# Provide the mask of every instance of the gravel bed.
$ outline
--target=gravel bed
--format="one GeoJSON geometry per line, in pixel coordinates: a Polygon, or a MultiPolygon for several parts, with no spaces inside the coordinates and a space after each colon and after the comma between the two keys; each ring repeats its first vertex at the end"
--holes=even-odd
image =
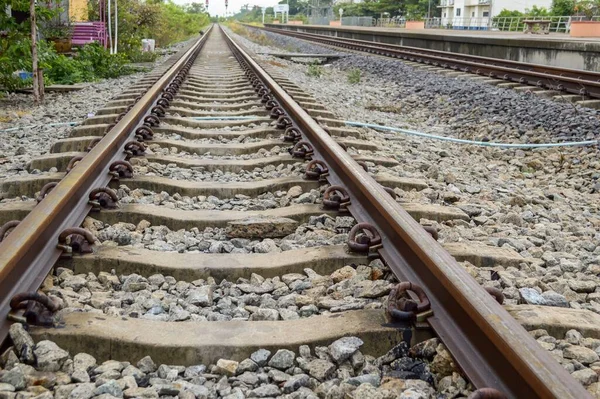
{"type": "Polygon", "coordinates": [[[181,141],[187,144],[246,144],[259,142],[266,140],[263,138],[251,137],[242,135],[232,138],[224,136],[219,136],[217,139],[213,138],[204,138],[192,139],[186,138],[178,134],[155,134],[152,140],[172,140],[181,141]]]}
{"type": "MultiPolygon", "coordinates": [[[[434,226],[439,230],[440,242],[470,242],[512,249],[525,257],[517,267],[477,267],[467,262],[462,263],[481,285],[501,288],[508,304],[524,303],[586,309],[600,314],[600,259],[598,205],[600,166],[597,147],[588,147],[523,150],[467,146],[360,128],[363,136],[385,148],[375,153],[393,157],[401,162],[400,173],[425,180],[430,187],[421,191],[404,191],[397,188],[398,201],[459,207],[472,218],[469,222],[455,220],[442,223],[426,220],[420,222],[434,226]]],[[[597,131],[596,111],[559,103],[466,80],[449,79],[430,72],[415,70],[396,61],[352,56],[325,69],[321,78],[307,76],[306,67],[282,60],[272,66],[310,93],[341,118],[417,130],[435,134],[477,139],[486,138],[503,142],[554,141],[567,131],[578,139],[594,138],[597,131]],[[345,69],[357,65],[354,60],[372,62],[372,66],[362,68],[361,83],[349,85],[345,69]],[[404,83],[392,82],[382,74],[398,76],[404,83]],[[389,73],[388,63],[394,63],[397,74],[389,73]],[[539,126],[530,130],[529,121],[533,117],[539,126]],[[480,92],[472,97],[468,91],[475,88],[480,92]],[[465,106],[475,99],[479,105],[465,106]],[[398,98],[399,93],[409,93],[404,97],[398,98]]],[[[590,371],[598,369],[594,355],[584,362],[569,355],[559,362],[598,398],[600,386],[590,371]]],[[[547,337],[547,333],[531,332],[552,343],[544,346],[559,358],[566,348],[565,341],[547,337]]],[[[595,341],[585,341],[588,349],[600,351],[595,341]]],[[[241,38],[254,51],[266,49],[241,38]]]]}
{"type": "MultiPolygon", "coordinates": [[[[243,131],[251,129],[255,129],[262,128],[266,129],[270,127],[271,123],[267,122],[255,123],[253,122],[242,125],[227,126],[221,127],[211,127],[204,129],[198,128],[194,128],[187,126],[183,124],[177,124],[175,119],[168,122],[171,123],[161,122],[161,128],[169,129],[169,127],[174,128],[180,128],[182,127],[189,130],[196,130],[201,131],[205,130],[210,131],[221,131],[226,132],[243,131]]],[[[259,118],[265,118],[264,117],[259,118]]]]}
{"type": "MultiPolygon", "coordinates": [[[[311,216],[309,222],[298,225],[289,219],[282,219],[286,225],[283,229],[295,231],[281,238],[275,238],[253,239],[245,229],[251,229],[247,226],[237,227],[232,232],[232,227],[183,230],[173,231],[165,226],[153,226],[145,219],[136,225],[128,223],[106,224],[89,217],[84,222],[84,227],[91,231],[99,242],[107,246],[129,246],[163,252],[218,253],[273,253],[308,247],[346,244],[348,236],[348,232],[355,223],[354,218],[348,216],[334,217],[323,215],[319,216],[311,216]]],[[[282,218],[272,220],[265,219],[264,223],[273,224],[280,223],[282,218]]],[[[268,237],[260,234],[253,237],[268,237]]]]}
{"type": "MultiPolygon", "coordinates": [[[[533,150],[508,150],[452,144],[397,134],[382,133],[367,129],[360,129],[364,136],[384,149],[379,152],[382,156],[392,156],[401,162],[401,167],[391,168],[406,176],[424,179],[430,187],[419,192],[396,190],[399,201],[458,206],[471,216],[471,222],[453,221],[440,224],[432,221],[421,221],[438,227],[441,242],[472,242],[513,249],[524,257],[524,262],[518,267],[479,268],[466,265],[480,283],[502,289],[509,303],[521,302],[588,309],[600,314],[600,252],[597,215],[600,169],[597,148],[591,147],[533,150]]],[[[282,60],[287,77],[309,91],[332,111],[343,117],[401,127],[410,127],[414,112],[421,112],[424,120],[436,120],[438,133],[447,132],[452,123],[445,124],[439,117],[441,110],[434,112],[417,104],[391,112],[374,112],[368,106],[374,102],[382,103],[395,101],[389,81],[365,71],[360,84],[349,84],[344,74],[334,67],[319,78],[307,76],[306,67],[282,60]]],[[[492,88],[531,102],[529,106],[514,106],[525,115],[540,104],[560,107],[564,105],[497,88],[492,88]]],[[[586,109],[579,109],[568,121],[584,126],[586,109]]],[[[266,51],[263,47],[242,38],[243,43],[255,51],[266,51]]],[[[419,81],[408,74],[402,75],[406,83],[419,87],[419,81]]],[[[482,90],[489,90],[491,86],[469,82],[482,90]]],[[[444,78],[446,86],[456,84],[456,80],[444,78]]],[[[540,114],[540,123],[545,124],[548,118],[540,114]]],[[[509,142],[514,138],[511,134],[501,138],[509,142]]],[[[423,77],[436,74],[418,71],[423,77]]],[[[369,59],[376,65],[380,60],[374,57],[369,59]]],[[[508,124],[505,131],[515,133],[508,124]]],[[[488,105],[481,99],[481,109],[488,105]]],[[[459,101],[450,105],[458,108],[459,101]]],[[[438,89],[433,85],[430,92],[438,89]]],[[[393,62],[403,68],[400,62],[393,62]]]]}
{"type": "MultiPolygon", "coordinates": [[[[22,174],[25,170],[27,163],[33,158],[47,153],[54,141],[67,137],[72,128],[66,125],[51,127],[46,125],[54,123],[71,122],[78,122],[95,113],[97,109],[102,108],[107,102],[143,77],[146,73],[136,73],[127,76],[90,83],[85,83],[86,87],[78,91],[62,93],[58,92],[48,92],[43,104],[34,106],[31,94],[23,94],[11,93],[0,99],[0,155],[0,179],[22,174]],[[25,127],[33,125],[37,127],[5,132],[1,130],[16,127],[25,127]]],[[[168,50],[169,54],[186,46],[186,41],[172,46],[168,50]]],[[[168,54],[162,57],[154,63],[155,67],[159,65],[172,55],[168,54]]]]}
{"type": "Polygon", "coordinates": [[[377,358],[360,350],[364,342],[358,337],[345,337],[332,342],[327,346],[300,346],[296,352],[284,348],[273,352],[266,349],[259,349],[241,362],[221,358],[214,364],[185,366],[157,364],[148,355],[134,364],[111,359],[100,364],[92,355],[84,353],[71,354],[51,341],[45,340],[35,343],[19,323],[11,327],[10,336],[14,344],[3,353],[0,374],[0,388],[5,398],[36,397],[41,399],[128,398],[157,398],[202,399],[215,398],[238,399],[262,397],[275,397],[285,399],[350,398],[413,399],[440,397],[452,398],[468,396],[473,389],[460,375],[447,350],[437,339],[428,340],[411,348],[403,342],[382,356],[377,358]]]}
{"type": "Polygon", "coordinates": [[[218,283],[211,277],[205,280],[201,279],[192,282],[176,281],[173,277],[156,274],[146,278],[136,274],[121,276],[105,272],[74,275],[70,269],[58,269],[58,277],[53,277],[51,283],[46,282],[45,294],[60,298],[62,313],[79,312],[97,312],[117,317],[122,316],[172,322],[178,321],[289,320],[359,309],[379,309],[396,281],[381,262],[375,261],[370,265],[348,265],[335,271],[330,275],[320,275],[308,268],[302,273],[292,273],[272,278],[266,278],[254,273],[250,279],[239,278],[235,282],[224,280],[218,283]]]}
{"type": "Polygon", "coordinates": [[[251,170],[243,170],[238,173],[225,172],[218,170],[211,172],[205,172],[193,169],[179,167],[175,164],[165,164],[149,162],[144,166],[138,164],[134,166],[134,173],[137,177],[138,175],[167,177],[172,180],[205,181],[211,181],[217,183],[261,181],[267,179],[274,179],[284,177],[290,177],[294,176],[299,177],[303,176],[306,168],[305,162],[298,162],[291,164],[268,165],[263,168],[256,167],[251,170]]]}
{"type": "MultiPolygon", "coordinates": [[[[232,155],[213,155],[209,152],[202,154],[191,153],[180,150],[176,147],[169,147],[171,148],[162,147],[157,144],[150,144],[147,149],[146,154],[148,155],[153,154],[167,156],[172,155],[176,155],[179,157],[187,159],[208,159],[231,160],[246,160],[285,155],[289,155],[289,150],[293,147],[285,147],[275,146],[269,149],[261,148],[250,154],[232,155]]],[[[144,162],[142,161],[137,161],[137,159],[144,160],[144,158],[134,158],[133,162],[144,162]]]]}
{"type": "MultiPolygon", "coordinates": [[[[371,102],[372,111],[357,121],[375,123],[385,122],[385,112],[379,112],[389,108],[404,115],[407,127],[431,133],[442,131],[444,135],[470,139],[485,139],[512,142],[536,142],[584,140],[598,138],[600,123],[597,110],[582,107],[569,103],[562,103],[525,93],[481,83],[465,78],[451,78],[435,73],[414,68],[397,60],[347,53],[349,55],[334,62],[331,69],[342,72],[337,78],[342,81],[347,81],[346,73],[353,69],[360,69],[367,84],[356,85],[361,90],[341,90],[337,84],[319,84],[315,91],[317,98],[328,97],[329,102],[341,116],[357,120],[354,108],[371,102]],[[335,97],[327,96],[334,90],[335,97]]],[[[292,41],[302,48],[302,52],[339,52],[339,49],[332,49],[269,32],[264,32],[276,48],[262,46],[252,42],[241,36],[235,35],[245,46],[256,53],[285,49],[292,41]]],[[[285,65],[287,70],[307,70],[305,66],[277,59],[277,63],[285,65]]],[[[305,78],[301,87],[305,88],[304,82],[314,85],[314,80],[304,74],[305,78]]],[[[298,81],[301,76],[295,76],[293,80],[298,81]]]]}
{"type": "Polygon", "coordinates": [[[117,191],[120,204],[140,204],[162,206],[175,209],[190,210],[254,211],[278,208],[298,204],[315,204],[321,202],[321,194],[320,190],[313,189],[307,192],[303,192],[301,186],[294,186],[287,191],[278,191],[274,193],[265,193],[254,198],[237,193],[234,198],[224,198],[220,199],[214,196],[198,196],[194,197],[182,196],[176,193],[172,195],[165,192],[157,193],[149,190],[139,189],[130,190],[126,185],[122,185],[117,191]]]}

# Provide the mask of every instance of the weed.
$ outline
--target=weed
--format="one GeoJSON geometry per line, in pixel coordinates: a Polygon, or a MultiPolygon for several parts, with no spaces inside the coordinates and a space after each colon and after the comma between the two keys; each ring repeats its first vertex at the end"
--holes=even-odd
{"type": "Polygon", "coordinates": [[[320,65],[316,63],[311,63],[308,67],[306,74],[309,76],[319,78],[323,75],[323,69],[320,65]]]}
{"type": "Polygon", "coordinates": [[[361,70],[357,68],[352,68],[348,73],[348,82],[351,84],[356,84],[360,82],[361,78],[361,70]]]}
{"type": "Polygon", "coordinates": [[[300,49],[296,46],[289,44],[287,45],[286,45],[282,48],[288,52],[292,53],[296,53],[300,52],[300,49]]]}
{"type": "Polygon", "coordinates": [[[240,24],[236,22],[232,22],[228,27],[235,33],[245,37],[254,42],[261,45],[266,46],[274,46],[273,41],[267,37],[264,33],[256,29],[248,29],[247,27],[240,24]]]}

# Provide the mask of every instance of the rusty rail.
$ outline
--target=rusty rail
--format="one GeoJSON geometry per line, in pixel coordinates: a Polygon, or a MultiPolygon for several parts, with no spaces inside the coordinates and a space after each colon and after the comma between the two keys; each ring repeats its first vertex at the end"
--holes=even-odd
{"type": "Polygon", "coordinates": [[[36,291],[55,263],[69,246],[65,243],[66,235],[78,232],[78,227],[93,206],[94,198],[90,199],[90,194],[102,191],[122,166],[127,155],[123,148],[139,131],[162,92],[176,78],[178,73],[196,56],[206,41],[208,33],[196,41],[138,100],[127,113],[120,115],[116,123],[105,135],[66,175],[14,229],[0,244],[0,343],[7,335],[10,323],[7,319],[11,299],[19,293],[36,291]]]}
{"type": "MultiPolygon", "coordinates": [[[[280,107],[280,118],[289,118],[291,129],[296,128],[310,144],[313,160],[319,160],[307,169],[328,181],[339,194],[328,192],[328,205],[336,205],[332,197],[343,198],[344,205],[360,223],[366,223],[374,228],[367,243],[390,267],[399,279],[422,287],[433,313],[426,320],[441,338],[468,377],[478,388],[495,389],[512,398],[565,398],[581,399],[589,396],[586,390],[575,380],[505,311],[503,307],[466,272],[390,195],[383,187],[379,184],[313,119],[237,44],[225,33],[232,50],[248,73],[257,76],[261,83],[256,88],[266,102],[270,98],[271,106],[280,107]]],[[[357,244],[366,244],[364,240],[357,244]]]]}
{"type": "Polygon", "coordinates": [[[447,68],[517,83],[589,97],[600,98],[600,73],[596,72],[549,66],[485,57],[405,46],[328,36],[267,27],[263,27],[263,30],[328,45],[416,62],[421,62],[428,65],[447,68]]]}

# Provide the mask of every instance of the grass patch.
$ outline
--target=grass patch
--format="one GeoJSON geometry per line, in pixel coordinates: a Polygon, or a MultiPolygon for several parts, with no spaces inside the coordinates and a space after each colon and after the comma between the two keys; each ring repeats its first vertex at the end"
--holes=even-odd
{"type": "Polygon", "coordinates": [[[282,48],[288,52],[292,53],[296,53],[300,52],[300,49],[293,45],[289,44],[285,46],[282,48]]]}
{"type": "Polygon", "coordinates": [[[351,84],[356,84],[360,82],[361,78],[361,70],[357,68],[352,68],[348,73],[348,82],[351,84]]]}
{"type": "Polygon", "coordinates": [[[235,33],[239,35],[243,36],[256,43],[265,46],[274,46],[273,41],[267,37],[264,33],[255,29],[248,29],[247,27],[240,24],[236,22],[233,22],[228,25],[231,30],[235,33]]]}
{"type": "Polygon", "coordinates": [[[306,73],[309,76],[319,78],[323,75],[323,69],[320,65],[316,63],[311,63],[313,64],[309,64],[306,73]]]}

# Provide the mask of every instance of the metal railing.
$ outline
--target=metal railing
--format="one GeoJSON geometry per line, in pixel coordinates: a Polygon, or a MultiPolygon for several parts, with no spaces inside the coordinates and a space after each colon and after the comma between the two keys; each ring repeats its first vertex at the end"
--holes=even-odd
{"type": "Polygon", "coordinates": [[[329,25],[329,23],[332,19],[328,17],[309,17],[308,19],[308,23],[311,25],[329,25]]]}
{"type": "MultiPolygon", "coordinates": [[[[523,31],[524,27],[523,21],[528,20],[535,20],[550,21],[550,25],[549,28],[550,32],[559,33],[568,33],[570,30],[570,23],[576,21],[582,21],[587,18],[583,16],[552,16],[548,17],[528,16],[523,17],[496,17],[492,18],[492,29],[502,31],[523,31]]],[[[596,16],[591,18],[598,21],[600,17],[596,16]]]]}
{"type": "MultiPolygon", "coordinates": [[[[528,20],[535,20],[550,21],[549,31],[555,33],[568,33],[570,30],[570,23],[576,21],[582,21],[587,18],[583,16],[549,16],[545,17],[531,16],[525,16],[521,17],[463,17],[429,18],[424,20],[426,29],[482,30],[491,30],[511,32],[523,32],[525,25],[523,21],[528,20]]],[[[342,17],[342,26],[368,26],[394,28],[406,28],[406,17],[376,18],[368,16],[360,17],[342,17]]],[[[335,19],[327,17],[308,17],[308,23],[312,25],[329,25],[330,21],[335,19]]],[[[454,0],[442,0],[441,5],[450,4],[454,4],[454,0]]],[[[474,0],[480,4],[486,4],[491,0],[474,0]]],[[[596,21],[600,20],[600,16],[594,16],[591,20],[596,21]]]]}
{"type": "Polygon", "coordinates": [[[375,20],[373,26],[380,27],[387,27],[404,28],[406,23],[406,19],[402,17],[394,17],[390,18],[379,18],[375,20]]]}
{"type": "Polygon", "coordinates": [[[374,18],[372,17],[342,17],[341,22],[342,20],[342,26],[366,26],[370,27],[374,25],[374,18]]]}

